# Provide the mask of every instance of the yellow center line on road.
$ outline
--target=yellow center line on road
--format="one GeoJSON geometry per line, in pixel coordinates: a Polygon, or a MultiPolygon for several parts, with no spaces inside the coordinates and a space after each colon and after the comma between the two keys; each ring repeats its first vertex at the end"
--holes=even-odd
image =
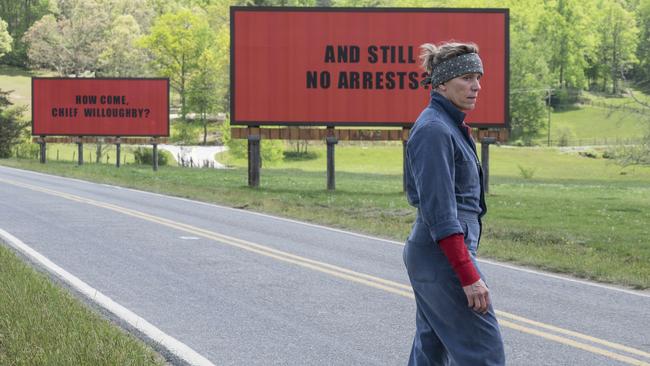
{"type": "Polygon", "coordinates": [[[520,325],[507,320],[499,319],[499,324],[506,327],[543,338],[567,345],[579,349],[604,356],[622,362],[632,365],[643,366],[649,365],[648,363],[634,358],[622,355],[600,348],[566,338],[520,325]]]}
{"type": "Polygon", "coordinates": [[[646,352],[640,350],[604,340],[580,333],[532,320],[503,311],[495,310],[495,312],[498,316],[528,324],[541,328],[547,329],[555,332],[582,339],[609,347],[610,348],[616,349],[633,354],[647,358],[650,358],[650,353],[646,352]]]}
{"type": "MultiPolygon", "coordinates": [[[[0,178],[0,182],[27,189],[110,210],[195,235],[224,244],[258,254],[284,262],[293,264],[349,281],[412,299],[414,295],[410,286],[323,262],[311,259],[262,245],[160,217],[124,207],[63,192],[0,178]]],[[[632,365],[650,366],[650,363],[613,352],[609,350],[512,322],[515,321],[570,336],[643,357],[650,358],[649,353],[619,344],[529,319],[502,311],[496,310],[496,314],[500,317],[499,321],[502,326],[606,357],[632,365]]]]}

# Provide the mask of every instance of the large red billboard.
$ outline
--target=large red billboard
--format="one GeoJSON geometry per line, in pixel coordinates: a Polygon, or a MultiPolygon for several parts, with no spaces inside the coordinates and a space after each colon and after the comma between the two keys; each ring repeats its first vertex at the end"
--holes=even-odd
{"type": "Polygon", "coordinates": [[[419,67],[419,46],[424,43],[436,43],[451,40],[478,43],[485,72],[476,109],[468,114],[467,122],[478,127],[505,127],[508,122],[508,9],[412,9],[308,8],[266,8],[232,7],[231,12],[231,123],[237,125],[338,125],[407,126],[413,123],[428,102],[430,90],[420,85],[424,73],[419,67]]]}
{"type": "Polygon", "coordinates": [[[145,79],[127,78],[36,78],[32,79],[32,134],[41,136],[50,135],[93,136],[169,136],[169,80],[165,78],[149,78],[145,79]]]}

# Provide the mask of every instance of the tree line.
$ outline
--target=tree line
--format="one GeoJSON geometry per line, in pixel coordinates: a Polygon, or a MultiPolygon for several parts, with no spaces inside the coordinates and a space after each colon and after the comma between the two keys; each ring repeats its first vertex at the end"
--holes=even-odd
{"type": "Polygon", "coordinates": [[[204,118],[207,114],[228,111],[229,91],[229,6],[247,6],[463,7],[510,8],[510,94],[511,137],[530,143],[544,127],[547,104],[571,103],[582,90],[592,90],[616,95],[621,94],[624,81],[650,91],[650,0],[449,0],[128,0],[0,0],[0,56],[0,63],[21,67],[52,70],[60,75],[121,77],[138,76],[162,76],[170,78],[170,85],[180,99],[182,118],[192,111],[204,118]]]}

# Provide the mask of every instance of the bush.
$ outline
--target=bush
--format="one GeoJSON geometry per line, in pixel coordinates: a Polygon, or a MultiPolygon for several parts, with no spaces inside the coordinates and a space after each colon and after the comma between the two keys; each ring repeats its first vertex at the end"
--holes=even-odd
{"type": "Polygon", "coordinates": [[[274,165],[278,162],[283,160],[284,155],[283,154],[285,146],[284,141],[278,140],[261,140],[261,157],[263,166],[268,167],[274,165]]]}
{"type": "Polygon", "coordinates": [[[26,122],[21,121],[21,116],[27,107],[12,107],[12,103],[8,100],[9,92],[0,90],[0,158],[9,158],[12,154],[12,147],[20,142],[21,136],[27,126],[26,122]]]}
{"type": "Polygon", "coordinates": [[[616,152],[613,150],[607,150],[602,153],[602,157],[605,159],[615,159],[616,157],[616,152]]]}
{"type": "MultiPolygon", "coordinates": [[[[134,152],[134,158],[136,163],[146,165],[152,165],[153,161],[153,149],[151,148],[138,147],[134,152]]],[[[170,158],[169,153],[164,151],[158,150],[158,165],[163,166],[168,165],[170,158]]]]}
{"type": "Polygon", "coordinates": [[[555,109],[565,109],[572,106],[580,101],[581,90],[577,89],[572,89],[562,88],[554,92],[551,98],[551,106],[555,109]]]}
{"type": "Polygon", "coordinates": [[[236,158],[243,159],[247,158],[247,140],[241,139],[229,139],[227,143],[228,150],[231,155],[236,158]]]}
{"type": "Polygon", "coordinates": [[[38,159],[40,152],[40,146],[37,144],[28,142],[24,142],[15,146],[14,151],[14,155],[16,158],[27,159],[38,159]]]}
{"type": "MultiPolygon", "coordinates": [[[[266,140],[262,139],[260,149],[262,166],[268,167],[275,164],[283,159],[284,144],[283,141],[275,140],[266,140]]],[[[245,159],[248,155],[248,141],[245,139],[230,139],[227,144],[230,153],[234,158],[245,159]]]]}
{"type": "Polygon", "coordinates": [[[299,151],[301,152],[293,151],[284,151],[283,153],[285,162],[286,161],[300,161],[313,160],[317,159],[320,155],[319,156],[318,152],[312,151],[299,151]]]}
{"type": "Polygon", "coordinates": [[[521,139],[518,139],[513,142],[512,143],[513,146],[521,147],[525,146],[525,142],[521,139]]]}
{"type": "Polygon", "coordinates": [[[590,151],[583,151],[579,152],[579,155],[584,157],[591,158],[595,159],[598,158],[598,154],[596,152],[590,151]]]}
{"type": "Polygon", "coordinates": [[[571,131],[567,128],[561,128],[558,132],[558,146],[564,147],[569,145],[569,142],[573,135],[571,131]]]}
{"type": "Polygon", "coordinates": [[[247,157],[247,152],[248,147],[247,140],[243,139],[231,139],[231,133],[230,128],[231,128],[229,119],[227,119],[219,126],[219,130],[221,134],[221,140],[222,144],[228,147],[228,150],[231,156],[239,159],[243,159],[247,157]]]}
{"type": "Polygon", "coordinates": [[[650,142],[642,142],[641,144],[628,146],[624,145],[618,147],[615,153],[615,158],[617,163],[623,167],[637,165],[650,165],[650,142]]]}
{"type": "Polygon", "coordinates": [[[527,179],[532,179],[536,170],[536,168],[527,168],[520,165],[518,165],[519,170],[522,177],[522,178],[527,179]]]}
{"type": "Polygon", "coordinates": [[[200,127],[195,123],[190,122],[181,120],[174,121],[173,128],[172,127],[170,141],[185,144],[197,144],[199,140],[200,131],[200,127]]]}

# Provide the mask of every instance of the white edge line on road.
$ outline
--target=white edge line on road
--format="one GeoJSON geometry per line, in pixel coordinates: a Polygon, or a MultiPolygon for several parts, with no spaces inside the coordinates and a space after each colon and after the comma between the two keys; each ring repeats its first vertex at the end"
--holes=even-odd
{"type": "MultiPolygon", "coordinates": [[[[116,189],[133,191],[139,193],[188,202],[201,205],[210,206],[242,213],[246,213],[263,217],[326,230],[371,240],[379,241],[404,247],[404,243],[396,241],[372,236],[312,223],[251,211],[210,203],[179,197],[124,187],[87,181],[79,179],[48,174],[33,171],[7,167],[2,168],[9,169],[68,180],[89,184],[96,184],[116,189]]],[[[491,260],[481,259],[477,261],[492,265],[532,274],[589,286],[628,294],[648,298],[650,298],[650,294],[623,288],[616,287],[554,274],[503,263],[491,260]]]]}
{"type": "Polygon", "coordinates": [[[199,354],[188,346],[162,331],[147,321],[111,299],[73,275],[63,269],[38,252],[27,245],[20,240],[4,230],[0,228],[0,238],[15,249],[21,252],[53,274],[60,278],[73,288],[116,316],[129,324],[147,336],[167,349],[172,353],[191,365],[206,366],[215,366],[212,362],[199,354]]]}

